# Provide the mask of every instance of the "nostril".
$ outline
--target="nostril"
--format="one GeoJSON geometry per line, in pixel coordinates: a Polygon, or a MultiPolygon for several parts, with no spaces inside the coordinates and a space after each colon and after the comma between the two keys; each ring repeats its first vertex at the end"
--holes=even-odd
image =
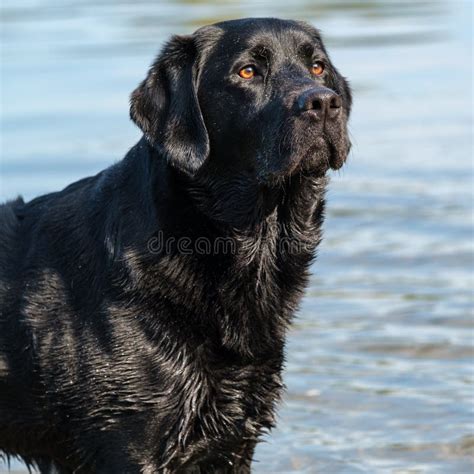
{"type": "Polygon", "coordinates": [[[330,108],[335,109],[337,109],[341,107],[342,103],[340,96],[339,96],[335,95],[337,96],[332,97],[330,101],[330,108]]]}
{"type": "Polygon", "coordinates": [[[312,106],[313,107],[309,107],[313,110],[320,110],[323,108],[322,103],[322,101],[318,98],[314,99],[311,104],[312,106]]]}

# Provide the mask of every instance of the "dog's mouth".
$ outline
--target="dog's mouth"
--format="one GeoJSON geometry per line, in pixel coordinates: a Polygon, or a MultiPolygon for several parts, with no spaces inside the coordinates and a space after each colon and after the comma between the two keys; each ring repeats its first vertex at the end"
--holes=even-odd
{"type": "Polygon", "coordinates": [[[274,158],[270,160],[268,167],[261,176],[266,181],[281,181],[281,179],[287,178],[302,172],[318,175],[323,175],[331,169],[336,170],[340,169],[344,164],[347,158],[350,148],[350,142],[345,132],[331,133],[331,131],[325,131],[312,136],[304,135],[300,133],[296,134],[289,139],[287,135],[282,142],[277,144],[278,153],[274,153],[274,158]]]}
{"type": "MultiPolygon", "coordinates": [[[[344,116],[340,120],[334,121],[322,120],[324,121],[304,120],[302,124],[308,132],[307,133],[306,141],[310,143],[308,157],[301,159],[301,167],[306,168],[312,168],[320,169],[326,167],[326,172],[330,169],[337,170],[341,168],[345,162],[349,153],[351,146],[347,130],[347,122],[344,116]]],[[[295,140],[301,140],[300,134],[296,133],[295,140]]]]}

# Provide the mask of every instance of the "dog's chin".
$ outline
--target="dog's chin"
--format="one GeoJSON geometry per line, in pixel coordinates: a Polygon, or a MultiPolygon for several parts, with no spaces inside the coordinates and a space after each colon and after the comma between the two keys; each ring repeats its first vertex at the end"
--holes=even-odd
{"type": "Polygon", "coordinates": [[[298,156],[293,156],[288,160],[290,165],[284,174],[291,175],[302,171],[314,174],[324,174],[331,169],[336,170],[340,169],[346,161],[350,146],[345,140],[340,140],[334,141],[327,137],[319,137],[305,150],[300,150],[298,156]]]}

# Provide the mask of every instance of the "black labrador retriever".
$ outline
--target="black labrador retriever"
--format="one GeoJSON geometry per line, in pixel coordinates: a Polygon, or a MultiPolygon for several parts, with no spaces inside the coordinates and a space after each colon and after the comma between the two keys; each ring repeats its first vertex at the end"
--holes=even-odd
{"type": "Polygon", "coordinates": [[[168,42],[131,98],[131,118],[145,134],[121,161],[97,175],[26,203],[20,198],[0,207],[0,449],[5,457],[19,456],[44,473],[249,473],[255,444],[274,424],[275,406],[281,396],[285,335],[303,293],[320,234],[328,169],[342,166],[350,148],[346,126],[351,104],[350,87],[331,62],[316,29],[303,22],[272,19],[242,19],[203,27],[190,36],[175,36],[168,42]]]}

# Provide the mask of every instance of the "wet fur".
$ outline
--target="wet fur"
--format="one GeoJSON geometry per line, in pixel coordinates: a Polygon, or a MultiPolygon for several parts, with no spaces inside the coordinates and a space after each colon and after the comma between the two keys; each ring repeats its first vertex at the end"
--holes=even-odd
{"type": "MultiPolygon", "coordinates": [[[[37,198],[25,204],[21,199],[0,206],[0,448],[6,456],[19,456],[45,473],[249,473],[255,444],[275,424],[275,407],[282,394],[285,334],[300,301],[321,234],[327,170],[333,160],[344,160],[348,145],[345,123],[350,110],[350,93],[346,82],[335,72],[332,87],[345,97],[345,114],[338,130],[328,132],[337,150],[324,146],[305,162],[308,147],[289,105],[287,115],[269,123],[279,131],[285,122],[292,132],[269,144],[268,130],[253,136],[254,124],[251,117],[240,117],[247,129],[227,129],[212,118],[230,110],[234,96],[214,102],[212,80],[204,87],[197,77],[215,63],[220,48],[237,31],[281,37],[290,33],[320,36],[305,23],[249,19],[207,27],[188,37],[175,37],[164,49],[145,80],[132,95],[131,115],[145,135],[118,164],[96,175],[77,182],[61,191],[37,198]],[[167,252],[150,251],[150,242],[160,232],[166,239],[185,237],[192,243],[203,237],[212,243],[221,238],[232,238],[234,252],[183,255],[174,244],[167,252]],[[240,159],[228,163],[220,142],[222,135],[230,153],[237,148],[240,159]],[[301,245],[296,253],[283,244],[288,240],[301,245]]],[[[292,87],[296,92],[309,83],[305,77],[295,85],[290,79],[275,86],[274,99],[266,104],[252,91],[254,111],[275,107],[277,91],[292,87]]],[[[237,104],[241,93],[233,91],[237,104]]]]}

